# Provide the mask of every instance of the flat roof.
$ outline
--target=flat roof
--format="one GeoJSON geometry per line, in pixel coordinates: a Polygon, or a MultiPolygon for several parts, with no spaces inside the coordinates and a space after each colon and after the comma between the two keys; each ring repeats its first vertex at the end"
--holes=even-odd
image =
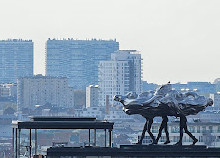
{"type": "Polygon", "coordinates": [[[32,116],[31,121],[12,121],[13,128],[24,129],[113,129],[114,122],[111,122],[99,120],[94,119],[96,118],[84,118],[58,117],[33,117],[32,116]]]}
{"type": "Polygon", "coordinates": [[[57,117],[51,116],[53,117],[43,116],[30,116],[31,121],[95,121],[96,119],[97,118],[87,117],[78,117],[80,118],[73,117],[69,117],[63,116],[57,117]]]}

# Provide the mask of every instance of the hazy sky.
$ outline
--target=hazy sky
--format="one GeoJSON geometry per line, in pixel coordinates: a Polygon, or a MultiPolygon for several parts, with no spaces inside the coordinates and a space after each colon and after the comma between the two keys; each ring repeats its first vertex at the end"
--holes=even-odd
{"type": "Polygon", "coordinates": [[[68,38],[85,39],[89,38],[106,39],[116,39],[120,44],[120,49],[135,49],[141,52],[143,59],[143,67],[144,71],[143,78],[149,82],[160,83],[166,83],[167,81],[176,82],[199,81],[212,81],[220,76],[220,0],[0,0],[0,39],[16,38],[31,39],[35,42],[34,63],[34,73],[44,73],[45,51],[45,43],[48,38],[68,38]]]}

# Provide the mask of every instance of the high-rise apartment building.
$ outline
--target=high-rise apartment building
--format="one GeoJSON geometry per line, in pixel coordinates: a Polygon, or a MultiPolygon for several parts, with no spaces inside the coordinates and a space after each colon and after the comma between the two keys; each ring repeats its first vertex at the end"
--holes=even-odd
{"type": "Polygon", "coordinates": [[[91,107],[97,107],[98,105],[98,85],[88,85],[90,86],[86,87],[86,108],[91,107]]]}
{"type": "Polygon", "coordinates": [[[113,102],[113,96],[119,94],[124,95],[129,92],[132,91],[137,93],[137,94],[141,93],[142,65],[141,56],[142,55],[138,52],[134,50],[120,50],[113,53],[111,55],[111,60],[107,61],[101,61],[99,65],[99,84],[98,82],[99,88],[99,106],[103,106],[110,105],[114,103],[116,104],[118,103],[113,102]]]}
{"type": "Polygon", "coordinates": [[[33,42],[30,40],[13,39],[11,40],[1,40],[0,43],[0,83],[10,83],[14,82],[15,83],[18,77],[29,76],[33,76],[33,42]]]}
{"type": "Polygon", "coordinates": [[[53,77],[47,76],[37,75],[33,77],[27,77],[19,78],[17,83],[18,91],[17,100],[18,106],[21,110],[22,107],[29,108],[33,108],[34,105],[44,105],[48,103],[54,105],[61,107],[73,107],[74,105],[74,92],[73,88],[68,86],[68,79],[65,77],[53,77]]]}
{"type": "Polygon", "coordinates": [[[55,39],[51,40],[49,39],[46,44],[46,76],[58,76],[67,77],[69,80],[69,84],[76,89],[85,89],[89,85],[96,85],[98,82],[98,65],[99,61],[104,60],[110,60],[110,54],[115,51],[119,49],[119,43],[114,40],[95,40],[97,39],[89,40],[76,40],[72,39],[62,40],[57,40],[55,39]]]}

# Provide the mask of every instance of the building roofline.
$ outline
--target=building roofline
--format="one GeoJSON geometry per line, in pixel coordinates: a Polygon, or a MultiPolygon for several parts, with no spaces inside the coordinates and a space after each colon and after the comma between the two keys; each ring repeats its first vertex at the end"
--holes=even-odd
{"type": "Polygon", "coordinates": [[[33,41],[29,39],[30,40],[18,39],[9,39],[5,40],[0,40],[0,42],[33,42],[33,41]]]}

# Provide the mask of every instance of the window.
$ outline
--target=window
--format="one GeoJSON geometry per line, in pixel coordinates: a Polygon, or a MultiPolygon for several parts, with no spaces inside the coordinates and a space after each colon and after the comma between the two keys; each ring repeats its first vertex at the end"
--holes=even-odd
{"type": "Polygon", "coordinates": [[[171,131],[173,133],[178,133],[179,131],[179,126],[172,126],[171,131]]]}
{"type": "Polygon", "coordinates": [[[189,126],[189,130],[190,132],[195,133],[195,127],[193,126],[189,126]]]}
{"type": "Polygon", "coordinates": [[[209,126],[209,132],[212,133],[213,133],[213,126],[209,126]]]}
{"type": "Polygon", "coordinates": [[[202,132],[206,132],[206,127],[204,126],[202,126],[202,132]]]}
{"type": "Polygon", "coordinates": [[[200,126],[197,126],[197,133],[200,133],[200,126]]]}
{"type": "Polygon", "coordinates": [[[158,126],[152,126],[152,132],[154,133],[158,133],[158,126]]]}

